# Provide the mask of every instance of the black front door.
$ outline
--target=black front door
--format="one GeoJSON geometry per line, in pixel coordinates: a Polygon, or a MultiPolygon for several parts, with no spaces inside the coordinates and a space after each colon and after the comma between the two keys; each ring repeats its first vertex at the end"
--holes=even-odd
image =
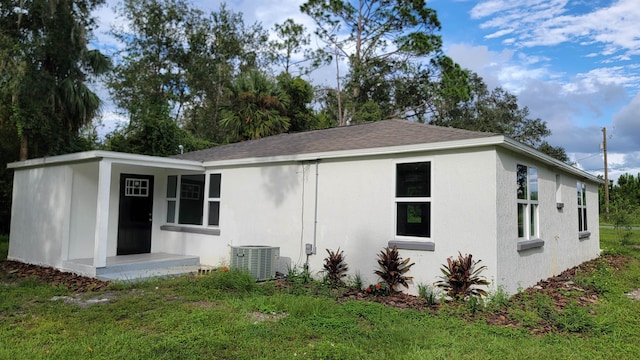
{"type": "Polygon", "coordinates": [[[149,253],[151,249],[151,233],[153,198],[153,176],[145,175],[121,174],[120,183],[120,192],[119,215],[117,247],[117,255],[149,253]]]}

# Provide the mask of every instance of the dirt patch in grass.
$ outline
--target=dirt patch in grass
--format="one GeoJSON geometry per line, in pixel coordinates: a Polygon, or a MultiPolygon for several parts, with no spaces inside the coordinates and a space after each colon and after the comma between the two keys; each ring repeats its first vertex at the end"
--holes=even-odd
{"type": "Polygon", "coordinates": [[[68,296],[55,296],[51,298],[51,301],[62,301],[66,304],[71,304],[76,305],[82,308],[88,307],[92,305],[101,304],[110,302],[113,297],[113,294],[105,294],[104,296],[86,299],[81,298],[78,293],[74,297],[68,296]]]}
{"type": "Polygon", "coordinates": [[[196,301],[187,304],[190,306],[201,309],[209,310],[215,307],[216,306],[220,306],[218,305],[220,304],[209,301],[204,300],[200,301],[196,301]]]}
{"type": "Polygon", "coordinates": [[[263,322],[275,322],[281,319],[286,317],[288,315],[285,313],[280,313],[272,312],[266,313],[258,311],[254,311],[249,314],[249,318],[252,322],[253,324],[257,324],[263,322]]]}
{"type": "Polygon", "coordinates": [[[635,289],[635,290],[631,292],[626,294],[628,297],[634,300],[640,300],[640,287],[639,289],[635,289]]]}
{"type": "Polygon", "coordinates": [[[373,296],[363,291],[357,291],[350,291],[344,294],[344,298],[341,300],[355,300],[376,302],[399,309],[410,309],[417,310],[436,309],[438,306],[430,306],[424,298],[419,297],[403,293],[398,293],[385,296],[373,296]]]}

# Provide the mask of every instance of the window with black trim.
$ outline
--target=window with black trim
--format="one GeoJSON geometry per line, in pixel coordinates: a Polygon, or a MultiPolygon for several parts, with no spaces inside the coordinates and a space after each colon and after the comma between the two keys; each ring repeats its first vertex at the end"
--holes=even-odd
{"type": "Polygon", "coordinates": [[[167,182],[167,195],[166,193],[167,201],[167,220],[166,218],[167,223],[175,223],[175,219],[177,199],[177,182],[178,178],[175,174],[168,177],[167,182]]]}
{"type": "Polygon", "coordinates": [[[208,225],[215,226],[219,226],[220,204],[221,174],[210,174],[209,187],[209,198],[208,225]]]}
{"type": "Polygon", "coordinates": [[[516,178],[517,186],[517,212],[518,238],[527,240],[539,238],[538,223],[538,174],[537,169],[523,165],[517,164],[516,178]]]}
{"type": "Polygon", "coordinates": [[[205,177],[204,173],[195,175],[172,175],[167,177],[167,223],[175,223],[177,217],[177,223],[188,225],[203,225],[203,220],[205,177]]]}
{"type": "Polygon", "coordinates": [[[577,194],[578,214],[578,218],[579,232],[583,232],[588,231],[587,220],[586,192],[586,187],[585,183],[578,181],[577,184],[577,194]]]}
{"type": "Polygon", "coordinates": [[[401,236],[430,238],[431,192],[431,162],[416,162],[414,163],[406,163],[396,164],[396,190],[395,194],[396,210],[396,235],[401,236]]]}

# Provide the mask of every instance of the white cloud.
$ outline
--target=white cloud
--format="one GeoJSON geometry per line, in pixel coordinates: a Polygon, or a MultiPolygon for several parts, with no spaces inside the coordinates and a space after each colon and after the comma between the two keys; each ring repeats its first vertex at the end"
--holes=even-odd
{"type": "MultiPolygon", "coordinates": [[[[521,106],[528,106],[532,117],[544,119],[552,131],[552,135],[548,140],[554,145],[564,147],[574,160],[590,155],[589,159],[579,162],[581,167],[595,173],[603,168],[599,147],[602,140],[602,126],[609,126],[612,109],[618,109],[628,101],[628,94],[623,85],[633,80],[619,75],[625,73],[618,67],[596,69],[568,78],[565,74],[553,72],[548,66],[549,58],[530,56],[520,51],[516,52],[510,50],[492,51],[486,46],[473,46],[465,44],[455,44],[448,47],[447,54],[463,66],[481,75],[489,87],[501,86],[517,94],[521,106]]],[[[636,119],[640,111],[640,94],[634,100],[615,116],[614,129],[608,129],[613,136],[610,147],[612,151],[610,165],[619,172],[623,169],[640,168],[640,156],[632,156],[640,153],[640,122],[636,119]]]]}
{"type": "Polygon", "coordinates": [[[491,39],[492,38],[496,38],[513,33],[515,31],[512,29],[502,29],[504,30],[500,30],[493,33],[485,36],[485,38],[491,39]]]}
{"type": "Polygon", "coordinates": [[[640,39],[638,35],[638,25],[640,21],[640,7],[637,0],[624,0],[612,1],[609,6],[598,8],[592,8],[590,12],[568,14],[575,4],[564,0],[506,1],[491,0],[480,2],[471,9],[470,16],[475,19],[482,19],[481,29],[497,29],[486,38],[500,37],[508,34],[510,38],[517,37],[517,45],[526,47],[541,46],[551,46],[570,41],[599,43],[602,48],[599,54],[609,56],[621,52],[627,56],[640,55],[640,39]]]}

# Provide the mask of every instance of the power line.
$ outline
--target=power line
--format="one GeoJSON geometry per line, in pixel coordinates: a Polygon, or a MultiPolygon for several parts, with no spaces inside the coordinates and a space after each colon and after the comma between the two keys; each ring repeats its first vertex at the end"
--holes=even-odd
{"type": "Polygon", "coordinates": [[[585,157],[580,159],[576,159],[575,161],[577,162],[587,159],[597,156],[601,155],[601,153],[596,153],[596,154],[585,157]]]}

